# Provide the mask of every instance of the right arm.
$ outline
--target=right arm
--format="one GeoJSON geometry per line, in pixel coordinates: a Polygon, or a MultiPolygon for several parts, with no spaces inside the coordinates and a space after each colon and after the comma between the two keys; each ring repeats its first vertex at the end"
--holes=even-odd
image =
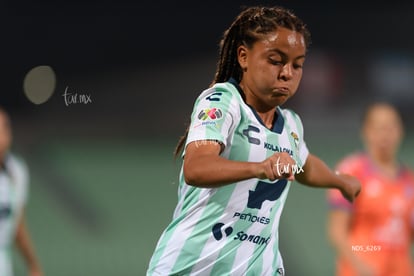
{"type": "Polygon", "coordinates": [[[294,160],[286,153],[276,153],[268,158],[261,162],[246,162],[229,160],[220,156],[222,144],[209,140],[201,143],[193,142],[187,145],[184,158],[183,172],[186,183],[193,186],[207,188],[213,188],[252,178],[266,179],[273,180],[284,178],[288,178],[290,181],[294,179],[292,173],[279,175],[275,165],[278,162],[284,164],[291,164],[290,167],[295,164],[294,160]]]}

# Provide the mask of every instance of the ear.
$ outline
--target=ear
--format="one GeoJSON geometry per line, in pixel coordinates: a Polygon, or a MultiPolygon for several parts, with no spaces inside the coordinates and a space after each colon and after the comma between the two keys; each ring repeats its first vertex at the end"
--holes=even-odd
{"type": "Polygon", "coordinates": [[[248,66],[247,55],[248,57],[248,49],[243,45],[242,45],[238,47],[237,52],[237,56],[239,64],[242,70],[242,71],[246,71],[248,66]]]}

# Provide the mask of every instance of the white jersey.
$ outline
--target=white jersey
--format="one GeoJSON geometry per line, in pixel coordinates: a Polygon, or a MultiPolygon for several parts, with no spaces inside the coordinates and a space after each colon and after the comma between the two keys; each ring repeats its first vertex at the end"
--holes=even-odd
{"type": "Polygon", "coordinates": [[[5,276],[11,276],[12,274],[11,249],[14,241],[17,224],[26,202],[28,186],[28,171],[24,162],[13,155],[8,155],[5,160],[4,166],[0,167],[0,275],[5,276]]]}
{"type": "MultiPolygon", "coordinates": [[[[285,179],[276,181],[262,180],[253,178],[216,188],[199,188],[186,184],[181,169],[178,200],[172,221],[161,236],[151,260],[147,275],[226,275],[245,276],[284,275],[284,267],[279,251],[278,230],[280,217],[291,183],[285,179]]],[[[266,128],[256,112],[243,101],[242,92],[236,83],[232,80],[229,82],[216,84],[212,87],[202,92],[196,101],[193,111],[186,145],[192,142],[199,143],[206,143],[210,140],[217,140],[225,146],[220,156],[231,160],[261,162],[276,152],[288,152],[297,163],[297,171],[301,170],[308,155],[308,150],[303,139],[303,129],[301,121],[295,113],[286,109],[277,108],[273,130],[266,128]]],[[[284,168],[279,166],[282,174],[284,168]]]]}

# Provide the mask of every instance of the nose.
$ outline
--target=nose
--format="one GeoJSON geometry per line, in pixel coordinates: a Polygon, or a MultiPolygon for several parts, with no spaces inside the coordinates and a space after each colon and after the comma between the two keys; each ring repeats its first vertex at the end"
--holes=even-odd
{"type": "Polygon", "coordinates": [[[293,72],[292,65],[289,63],[285,63],[287,64],[284,64],[280,73],[280,79],[285,80],[285,81],[288,80],[292,79],[293,74],[291,73],[293,72]]]}

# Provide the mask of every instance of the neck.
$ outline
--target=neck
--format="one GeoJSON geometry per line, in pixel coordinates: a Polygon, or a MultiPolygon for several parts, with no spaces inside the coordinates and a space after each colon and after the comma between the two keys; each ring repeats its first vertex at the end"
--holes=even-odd
{"type": "Polygon", "coordinates": [[[273,125],[276,107],[267,105],[267,104],[262,101],[252,93],[246,92],[242,84],[240,84],[245,96],[245,100],[248,105],[255,109],[256,112],[263,122],[267,128],[271,129],[273,125]]]}
{"type": "Polygon", "coordinates": [[[267,128],[272,129],[275,117],[275,110],[273,109],[267,112],[263,113],[256,111],[259,116],[267,128]]]}
{"type": "Polygon", "coordinates": [[[263,104],[261,104],[261,102],[254,98],[249,100],[249,97],[246,96],[246,103],[255,109],[256,112],[261,119],[265,126],[270,129],[273,127],[273,124],[275,116],[275,111],[276,107],[270,107],[263,104]]]}
{"type": "Polygon", "coordinates": [[[376,166],[385,174],[391,177],[393,177],[397,176],[399,168],[399,164],[394,155],[390,154],[383,154],[376,152],[371,152],[370,155],[376,166]]]}

